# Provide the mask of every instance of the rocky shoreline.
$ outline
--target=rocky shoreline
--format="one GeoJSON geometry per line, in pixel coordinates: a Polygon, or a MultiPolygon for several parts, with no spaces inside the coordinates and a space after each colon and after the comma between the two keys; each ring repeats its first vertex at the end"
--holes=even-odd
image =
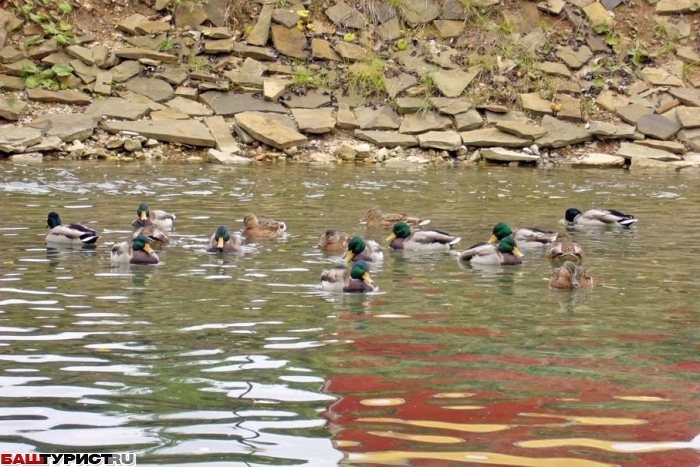
{"type": "Polygon", "coordinates": [[[395,166],[435,163],[489,163],[523,165],[677,169],[700,166],[700,8],[690,0],[645,1],[672,45],[664,55],[637,57],[624,47],[641,47],[615,28],[621,0],[544,0],[539,3],[523,1],[505,8],[499,0],[400,0],[320,3],[313,1],[250,2],[247,27],[232,27],[229,0],[203,2],[156,0],[150,15],[125,11],[108,37],[99,39],[83,25],[76,9],[86,18],[94,12],[89,4],[56,3],[41,14],[24,5],[19,14],[0,8],[0,157],[19,162],[40,162],[48,158],[128,160],[166,159],[192,163],[245,164],[253,161],[284,160],[323,163],[358,162],[395,166]],[[542,17],[564,21],[576,35],[573,40],[545,26],[542,17]],[[502,14],[502,22],[485,21],[476,37],[471,29],[477,15],[502,14]],[[474,38],[491,39],[497,50],[474,44],[474,38]]]}

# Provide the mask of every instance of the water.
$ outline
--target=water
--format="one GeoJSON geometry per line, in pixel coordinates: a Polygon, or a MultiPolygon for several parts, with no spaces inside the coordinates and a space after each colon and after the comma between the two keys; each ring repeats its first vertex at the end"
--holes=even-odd
{"type": "Polygon", "coordinates": [[[434,168],[411,172],[347,166],[335,167],[302,165],[239,167],[89,164],[0,167],[1,218],[0,223],[0,452],[137,452],[139,465],[253,466],[264,465],[359,465],[698,466],[700,369],[697,244],[699,194],[694,174],[484,168],[434,168]],[[597,282],[592,292],[551,291],[546,286],[551,270],[541,251],[528,250],[523,267],[475,268],[446,253],[423,255],[391,252],[371,271],[379,292],[352,296],[322,292],[318,283],[321,270],[340,264],[339,254],[321,254],[314,247],[320,233],[331,227],[362,234],[386,244],[387,231],[367,230],[356,222],[371,205],[432,218],[430,226],[463,237],[457,251],[488,238],[495,222],[559,230],[565,208],[614,207],[642,219],[630,230],[576,230],[571,233],[587,254],[584,263],[597,282]],[[172,243],[160,251],[160,266],[110,266],[109,247],[128,238],[139,202],[178,214],[172,243]],[[221,258],[204,252],[209,237],[220,223],[237,230],[248,212],[286,221],[289,233],[283,238],[246,243],[245,253],[221,258]],[[65,222],[83,222],[102,234],[97,248],[48,250],[44,242],[46,214],[56,209],[65,222]]]}

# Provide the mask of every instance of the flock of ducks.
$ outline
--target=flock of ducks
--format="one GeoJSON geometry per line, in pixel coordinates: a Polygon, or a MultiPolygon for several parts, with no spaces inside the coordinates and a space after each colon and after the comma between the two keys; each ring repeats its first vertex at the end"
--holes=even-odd
{"type": "MultiPolygon", "coordinates": [[[[555,267],[549,282],[550,288],[571,290],[593,287],[593,278],[579,265],[583,257],[583,251],[566,232],[556,232],[533,228],[511,228],[502,222],[494,225],[489,241],[476,244],[458,254],[459,260],[475,264],[509,266],[522,264],[523,253],[517,248],[547,248],[546,257],[555,267]]],[[[344,251],[345,266],[324,270],[321,275],[322,289],[346,293],[367,292],[377,290],[370,276],[370,263],[384,259],[383,248],[375,241],[330,228],[318,239],[317,248],[324,251],[344,251]]],[[[372,207],[359,220],[369,228],[392,230],[387,240],[391,250],[408,250],[430,252],[448,252],[462,239],[439,230],[421,229],[431,220],[405,214],[383,213],[379,207],[372,207]]],[[[151,245],[169,243],[167,232],[172,231],[176,215],[160,210],[150,210],[147,203],[141,203],[137,210],[137,217],[132,224],[135,229],[131,241],[114,244],[110,255],[112,263],[141,264],[158,264],[159,260],[151,245]]],[[[278,237],[287,230],[285,222],[262,218],[249,214],[244,217],[242,230],[231,234],[225,225],[219,225],[209,240],[207,252],[221,254],[240,252],[245,239],[278,237]]],[[[57,212],[49,212],[47,220],[46,244],[94,245],[100,237],[96,231],[81,224],[63,225],[57,212]]],[[[584,212],[571,207],[565,213],[565,221],[572,226],[615,226],[628,227],[638,220],[634,216],[610,209],[592,209],[584,212]]]]}

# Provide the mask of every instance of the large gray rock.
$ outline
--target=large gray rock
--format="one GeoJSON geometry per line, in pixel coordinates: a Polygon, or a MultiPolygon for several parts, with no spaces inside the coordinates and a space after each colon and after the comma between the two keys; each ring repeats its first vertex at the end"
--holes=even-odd
{"type": "Polygon", "coordinates": [[[125,82],[131,78],[138,75],[141,72],[142,66],[138,61],[132,60],[127,60],[116,66],[111,69],[113,76],[113,81],[117,83],[125,82]]]}
{"type": "Polygon", "coordinates": [[[22,101],[15,97],[0,95],[0,118],[12,121],[18,121],[24,113],[28,105],[26,102],[22,101]]]}
{"type": "Polygon", "coordinates": [[[651,139],[646,139],[644,140],[638,140],[634,141],[634,144],[640,145],[656,149],[658,149],[670,152],[674,154],[682,155],[686,153],[687,151],[686,147],[681,143],[672,141],[663,141],[651,139]]]}
{"type": "Polygon", "coordinates": [[[641,117],[637,120],[637,131],[638,131],[647,136],[661,140],[666,140],[672,137],[681,129],[681,125],[661,115],[653,114],[649,114],[641,117]]]}
{"type": "Polygon", "coordinates": [[[419,145],[415,136],[402,134],[395,132],[368,130],[355,129],[354,136],[359,139],[365,141],[375,144],[376,146],[389,148],[400,147],[407,148],[419,145]]]}
{"type": "Polygon", "coordinates": [[[87,105],[91,103],[91,99],[85,94],[81,92],[73,90],[69,90],[51,91],[39,88],[27,89],[27,96],[29,100],[48,103],[58,103],[76,105],[87,105]]]}
{"type": "Polygon", "coordinates": [[[300,108],[313,109],[325,106],[330,105],[331,101],[330,93],[325,93],[317,91],[310,91],[305,94],[300,95],[292,94],[288,95],[283,102],[288,108],[300,108]]]}
{"type": "Polygon", "coordinates": [[[636,125],[637,122],[642,116],[652,114],[654,113],[654,109],[638,104],[628,104],[630,105],[619,106],[616,108],[616,112],[621,119],[627,123],[636,125]]]}
{"type": "Polygon", "coordinates": [[[455,115],[465,113],[473,107],[473,103],[469,99],[463,98],[432,97],[431,97],[429,97],[429,101],[432,106],[442,114],[455,115]]]}
{"type": "Polygon", "coordinates": [[[639,158],[644,158],[667,162],[672,161],[683,160],[680,156],[667,151],[643,146],[634,143],[622,142],[616,154],[619,156],[629,160],[633,160],[639,158]]]}
{"type": "Polygon", "coordinates": [[[335,124],[335,119],[333,116],[333,109],[329,108],[315,109],[296,108],[291,110],[293,116],[300,131],[304,133],[321,134],[333,131],[335,124]]]}
{"type": "Polygon", "coordinates": [[[174,13],[175,26],[178,28],[182,28],[187,29],[196,27],[203,23],[207,19],[207,15],[202,5],[188,0],[180,2],[174,13]]]}
{"type": "Polygon", "coordinates": [[[552,107],[552,103],[549,101],[540,97],[539,93],[534,92],[532,93],[527,93],[519,94],[523,110],[530,115],[536,116],[551,115],[553,112],[552,107]]]}
{"type": "Polygon", "coordinates": [[[434,149],[452,151],[456,151],[461,146],[462,142],[460,135],[454,131],[431,131],[417,136],[420,147],[426,149],[434,149]]]}
{"type": "Polygon", "coordinates": [[[249,111],[285,113],[285,108],[279,104],[255,98],[253,94],[247,93],[238,94],[232,93],[223,93],[216,91],[210,91],[200,95],[200,100],[212,108],[217,115],[226,116],[232,116],[239,113],[249,111]]]}
{"type": "Polygon", "coordinates": [[[686,106],[680,106],[676,108],[676,113],[678,121],[683,128],[696,128],[700,127],[700,109],[686,106]]]}
{"type": "Polygon", "coordinates": [[[683,86],[683,80],[661,68],[655,67],[645,67],[639,72],[641,76],[645,81],[654,86],[676,86],[678,87],[683,86]]]}
{"type": "Polygon", "coordinates": [[[469,131],[464,131],[460,133],[464,145],[476,147],[525,147],[531,145],[532,141],[528,139],[522,138],[506,133],[495,128],[482,129],[469,131]]]}
{"type": "Polygon", "coordinates": [[[272,14],[274,8],[272,4],[268,4],[263,6],[256,23],[246,40],[249,45],[256,46],[265,46],[268,42],[271,24],[272,14]]]}
{"type": "Polygon", "coordinates": [[[559,148],[574,144],[590,141],[593,135],[585,129],[573,124],[564,122],[550,116],[544,116],[541,125],[548,131],[545,135],[534,142],[541,148],[559,148]]]}
{"type": "Polygon", "coordinates": [[[87,107],[84,113],[91,116],[98,117],[102,117],[111,119],[138,120],[143,118],[150,113],[151,109],[148,104],[144,104],[131,102],[121,98],[114,97],[110,97],[102,100],[95,100],[91,105],[87,107]]]}
{"type": "Polygon", "coordinates": [[[358,61],[363,59],[367,57],[368,51],[364,47],[343,41],[338,41],[335,46],[335,50],[343,59],[351,62],[358,61]]]}
{"type": "Polygon", "coordinates": [[[453,121],[455,129],[460,132],[464,131],[468,131],[475,130],[481,128],[484,124],[483,119],[477,110],[472,108],[465,112],[457,114],[453,116],[453,121]]]}
{"type": "Polygon", "coordinates": [[[151,138],[161,141],[184,144],[195,146],[214,147],[216,142],[212,135],[204,124],[195,120],[165,120],[163,121],[111,122],[103,122],[102,126],[105,131],[112,133],[118,133],[124,131],[136,133],[147,138],[151,138]]]}
{"type": "Polygon", "coordinates": [[[534,140],[546,134],[546,129],[538,125],[532,125],[516,121],[502,121],[495,124],[496,128],[500,130],[514,135],[520,138],[534,140]]]}
{"type": "Polygon", "coordinates": [[[236,123],[255,139],[278,149],[284,149],[303,144],[307,142],[307,138],[299,132],[290,129],[289,127],[263,115],[249,112],[244,112],[236,115],[236,123]]]}
{"type": "Polygon", "coordinates": [[[680,131],[677,135],[678,140],[684,142],[691,150],[696,151],[700,151],[700,128],[696,129],[684,129],[680,131]]]}
{"type": "Polygon", "coordinates": [[[0,128],[0,151],[7,153],[19,153],[23,152],[28,148],[40,143],[42,139],[42,130],[28,127],[19,127],[5,126],[0,128]]]}
{"type": "Polygon", "coordinates": [[[573,167],[596,167],[600,168],[609,167],[622,167],[625,163],[625,158],[620,156],[611,155],[602,153],[587,153],[571,158],[570,162],[573,167]]]}
{"type": "Polygon", "coordinates": [[[325,13],[332,22],[343,27],[357,29],[362,29],[366,26],[367,21],[361,13],[343,1],[339,1],[334,5],[326,10],[325,13]]]}
{"type": "Polygon", "coordinates": [[[282,54],[293,58],[304,59],[308,58],[309,52],[307,49],[308,44],[305,35],[296,28],[288,28],[283,25],[275,25],[271,27],[272,41],[277,51],[282,54]]]}
{"type": "Polygon", "coordinates": [[[481,156],[486,160],[505,162],[537,162],[540,160],[540,156],[522,153],[510,150],[500,147],[492,147],[481,150],[481,156]]]}
{"type": "Polygon", "coordinates": [[[77,140],[82,141],[90,137],[97,125],[98,118],[94,116],[82,114],[49,114],[38,117],[27,125],[40,129],[49,128],[45,133],[46,136],[54,136],[59,138],[65,142],[71,142],[77,140]]]}
{"type": "Polygon", "coordinates": [[[559,48],[556,53],[557,57],[565,63],[569,68],[577,70],[587,63],[594,55],[588,46],[583,45],[575,49],[569,46],[559,48]]]}
{"type": "Polygon", "coordinates": [[[312,57],[317,60],[343,61],[341,57],[336,51],[332,49],[329,41],[317,38],[312,38],[311,43],[312,57]]]}
{"type": "Polygon", "coordinates": [[[355,109],[355,115],[361,129],[364,130],[394,130],[400,128],[400,117],[389,104],[383,106],[376,109],[376,110],[369,107],[359,107],[355,109]]]}
{"type": "Polygon", "coordinates": [[[633,137],[636,131],[635,126],[623,124],[618,124],[610,122],[592,121],[589,125],[588,131],[601,140],[624,139],[629,139],[633,137]]]}
{"type": "Polygon", "coordinates": [[[359,127],[359,123],[358,123],[353,111],[348,104],[338,103],[337,110],[336,127],[340,129],[346,129],[353,130],[359,127]]]}
{"type": "Polygon", "coordinates": [[[222,151],[214,149],[209,149],[207,156],[207,161],[210,163],[226,165],[245,165],[251,163],[251,160],[231,152],[222,151]]]}
{"type": "Polygon", "coordinates": [[[449,117],[433,112],[422,112],[406,114],[401,123],[399,130],[400,133],[409,134],[418,134],[430,131],[436,131],[445,130],[451,127],[452,123],[449,117]]]}
{"type": "Polygon", "coordinates": [[[161,79],[136,77],[129,80],[126,84],[126,89],[130,91],[144,96],[156,102],[163,102],[172,99],[174,96],[174,91],[171,85],[161,79]]]}
{"type": "Polygon", "coordinates": [[[459,96],[479,73],[481,69],[479,66],[469,68],[467,71],[457,70],[441,70],[433,73],[432,78],[435,85],[442,95],[446,97],[455,97],[459,96]]]}
{"type": "Polygon", "coordinates": [[[164,103],[166,106],[172,109],[186,114],[191,117],[201,117],[213,115],[213,111],[210,107],[195,101],[181,97],[176,97],[171,100],[164,103]]]}
{"type": "Polygon", "coordinates": [[[399,11],[404,20],[411,26],[416,26],[430,22],[437,18],[440,14],[440,9],[434,0],[402,0],[399,11]]]}
{"type": "Polygon", "coordinates": [[[687,106],[694,107],[700,107],[700,89],[682,88],[670,88],[669,93],[675,97],[678,101],[687,106]]]}
{"type": "Polygon", "coordinates": [[[406,73],[402,73],[394,77],[385,79],[385,89],[389,97],[393,99],[395,97],[401,92],[417,83],[417,79],[413,76],[406,73]]]}
{"type": "Polygon", "coordinates": [[[271,61],[276,60],[277,54],[272,50],[266,47],[262,47],[244,44],[239,42],[236,42],[233,47],[233,53],[239,56],[264,61],[271,61]]]}
{"type": "Polygon", "coordinates": [[[166,53],[144,48],[129,48],[125,47],[115,51],[115,55],[120,58],[131,60],[148,59],[161,61],[165,63],[175,63],[179,60],[176,56],[166,53]]]}

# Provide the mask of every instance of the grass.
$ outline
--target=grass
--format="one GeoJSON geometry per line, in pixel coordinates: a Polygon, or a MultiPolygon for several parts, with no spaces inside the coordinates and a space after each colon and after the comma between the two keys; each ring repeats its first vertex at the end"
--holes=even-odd
{"type": "Polygon", "coordinates": [[[349,90],[366,97],[373,96],[384,96],[385,90],[384,61],[378,58],[373,57],[363,61],[355,63],[348,68],[346,83],[349,90]]]}
{"type": "Polygon", "coordinates": [[[306,67],[302,65],[298,65],[293,68],[294,74],[292,80],[293,86],[298,87],[302,87],[313,86],[315,83],[314,74],[306,67]]]}

